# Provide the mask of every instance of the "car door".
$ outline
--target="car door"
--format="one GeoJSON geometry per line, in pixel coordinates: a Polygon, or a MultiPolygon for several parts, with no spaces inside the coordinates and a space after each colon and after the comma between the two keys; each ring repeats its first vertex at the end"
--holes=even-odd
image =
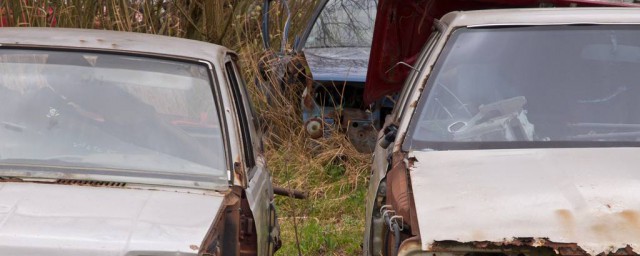
{"type": "Polygon", "coordinates": [[[271,177],[266,167],[266,163],[263,153],[262,133],[258,129],[260,126],[257,118],[255,117],[249,96],[246,89],[246,85],[239,71],[235,55],[228,55],[225,61],[225,72],[231,88],[238,116],[241,137],[243,156],[243,167],[245,180],[241,182],[246,185],[245,191],[250,208],[252,212],[257,236],[258,250],[258,255],[268,255],[272,253],[274,248],[279,244],[278,237],[279,231],[273,201],[273,187],[271,181],[271,177]]]}

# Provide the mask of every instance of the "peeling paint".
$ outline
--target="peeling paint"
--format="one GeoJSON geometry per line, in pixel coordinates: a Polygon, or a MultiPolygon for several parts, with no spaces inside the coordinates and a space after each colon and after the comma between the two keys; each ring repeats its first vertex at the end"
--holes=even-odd
{"type": "Polygon", "coordinates": [[[421,233],[423,249],[428,249],[448,240],[463,243],[486,240],[492,245],[499,243],[515,244],[523,241],[511,237],[535,237],[540,239],[540,244],[524,244],[544,246],[563,244],[562,248],[556,246],[555,250],[575,252],[578,247],[585,251],[577,255],[626,252],[627,248],[638,248],[640,244],[640,185],[640,175],[637,171],[639,148],[602,148],[584,149],[524,149],[412,152],[410,156],[417,159],[410,173],[414,193],[425,203],[416,205],[421,233]],[[564,248],[566,244],[573,244],[570,250],[564,248]]]}
{"type": "Polygon", "coordinates": [[[589,253],[575,243],[560,243],[554,242],[546,238],[509,238],[502,241],[491,242],[487,241],[461,242],[455,241],[442,241],[434,242],[429,248],[429,252],[454,252],[467,253],[471,252],[492,253],[502,253],[510,255],[520,255],[524,254],[531,255],[622,255],[638,255],[634,251],[632,247],[628,245],[620,248],[610,247],[608,250],[596,253],[589,253]]]}

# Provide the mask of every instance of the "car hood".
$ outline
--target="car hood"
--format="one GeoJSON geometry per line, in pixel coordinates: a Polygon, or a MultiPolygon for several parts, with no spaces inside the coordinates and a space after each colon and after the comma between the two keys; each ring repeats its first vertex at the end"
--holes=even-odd
{"type": "Polygon", "coordinates": [[[64,255],[68,256],[81,255],[161,255],[166,252],[174,253],[181,252],[185,255],[196,255],[206,233],[212,224],[223,199],[221,194],[199,194],[182,192],[104,187],[27,183],[0,183],[0,255],[64,255]]]}
{"type": "Polygon", "coordinates": [[[640,246],[640,163],[640,148],[583,148],[579,149],[527,149],[413,152],[409,155],[416,158],[410,173],[413,192],[416,199],[416,209],[423,250],[428,250],[436,241],[472,242],[477,241],[501,242],[519,238],[546,238],[553,243],[574,243],[592,255],[629,246],[637,250],[640,246]]]}
{"type": "Polygon", "coordinates": [[[559,7],[640,7],[640,4],[606,0],[429,0],[419,4],[406,4],[406,0],[378,0],[378,7],[373,36],[367,81],[363,97],[366,105],[383,97],[400,91],[411,71],[418,67],[413,67],[418,59],[419,54],[433,30],[434,19],[439,19],[444,15],[453,11],[461,11],[506,8],[522,8],[539,7],[543,4],[559,7]],[[422,5],[427,8],[415,8],[422,5]]]}
{"type": "Polygon", "coordinates": [[[340,48],[305,48],[303,51],[314,80],[319,81],[336,81],[365,82],[370,49],[365,47],[342,47],[340,48]]]}

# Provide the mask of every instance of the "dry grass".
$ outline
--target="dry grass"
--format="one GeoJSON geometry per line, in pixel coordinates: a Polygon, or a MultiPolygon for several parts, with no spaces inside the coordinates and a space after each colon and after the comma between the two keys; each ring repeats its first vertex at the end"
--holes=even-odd
{"type": "MultiPolygon", "coordinates": [[[[331,137],[318,140],[309,140],[304,134],[297,99],[299,92],[294,85],[281,86],[282,81],[270,76],[263,89],[256,86],[259,60],[267,62],[267,69],[277,69],[278,60],[273,52],[265,53],[262,44],[260,24],[261,0],[174,0],[171,4],[163,6],[162,1],[96,0],[77,0],[59,1],[29,0],[0,1],[0,19],[8,26],[52,26],[63,27],[86,28],[141,32],[194,39],[224,45],[238,52],[248,86],[258,114],[267,129],[265,144],[269,167],[277,185],[309,191],[310,199],[302,201],[278,197],[278,203],[284,246],[280,251],[280,255],[298,254],[294,230],[294,218],[299,235],[301,252],[305,255],[350,255],[359,253],[364,221],[364,198],[369,166],[369,155],[358,153],[342,134],[334,133],[331,137]]],[[[291,0],[292,22],[291,38],[306,25],[306,21],[315,6],[316,0],[291,0]]],[[[283,8],[277,6],[270,10],[272,46],[280,46],[283,25],[286,17],[283,8]]]]}

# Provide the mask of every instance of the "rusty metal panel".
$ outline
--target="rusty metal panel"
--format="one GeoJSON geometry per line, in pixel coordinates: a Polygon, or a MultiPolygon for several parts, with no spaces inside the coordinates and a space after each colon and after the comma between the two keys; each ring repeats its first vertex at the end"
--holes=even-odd
{"type": "Polygon", "coordinates": [[[411,229],[413,235],[419,235],[419,230],[418,219],[416,215],[415,207],[414,196],[409,177],[407,166],[406,154],[399,152],[393,153],[393,162],[391,170],[387,173],[387,182],[388,186],[387,197],[387,204],[390,204],[395,211],[397,215],[401,216],[406,224],[410,225],[411,229]]]}
{"type": "Polygon", "coordinates": [[[422,203],[417,205],[417,212],[421,218],[420,223],[423,250],[432,250],[438,241],[452,240],[462,242],[483,241],[515,243],[512,237],[535,237],[546,238],[557,243],[574,243],[589,254],[616,252],[618,248],[632,247],[637,248],[640,243],[640,174],[637,170],[639,148],[590,148],[556,149],[466,150],[448,151],[412,152],[409,156],[415,156],[417,161],[410,171],[413,191],[422,203]]]}

